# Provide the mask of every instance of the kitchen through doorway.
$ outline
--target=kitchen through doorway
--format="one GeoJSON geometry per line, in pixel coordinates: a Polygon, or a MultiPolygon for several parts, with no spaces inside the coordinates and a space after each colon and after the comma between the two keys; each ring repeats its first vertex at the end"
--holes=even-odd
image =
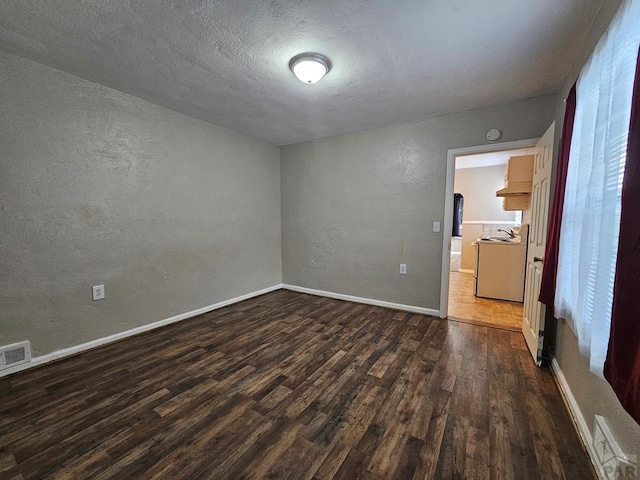
{"type": "MultiPolygon", "coordinates": [[[[520,225],[529,223],[530,205],[521,210],[505,209],[502,198],[496,196],[496,191],[502,189],[505,183],[505,171],[510,158],[515,157],[521,158],[533,155],[536,149],[532,147],[485,153],[455,156],[453,216],[449,269],[448,319],[518,331],[522,329],[523,304],[518,292],[524,292],[524,265],[526,261],[527,230],[525,226],[520,236],[520,225]],[[496,264],[487,271],[487,259],[480,270],[480,284],[483,288],[478,291],[478,248],[492,249],[496,264]],[[489,285],[489,290],[483,287],[489,285]]],[[[488,258],[485,254],[480,258],[488,258]]]]}

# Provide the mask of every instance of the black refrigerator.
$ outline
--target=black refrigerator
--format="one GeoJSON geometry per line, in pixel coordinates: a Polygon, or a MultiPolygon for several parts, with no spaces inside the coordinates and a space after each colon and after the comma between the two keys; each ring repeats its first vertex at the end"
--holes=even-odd
{"type": "Polygon", "coordinates": [[[457,237],[462,236],[463,206],[464,200],[463,195],[458,193],[454,193],[453,212],[453,217],[452,236],[457,237]]]}

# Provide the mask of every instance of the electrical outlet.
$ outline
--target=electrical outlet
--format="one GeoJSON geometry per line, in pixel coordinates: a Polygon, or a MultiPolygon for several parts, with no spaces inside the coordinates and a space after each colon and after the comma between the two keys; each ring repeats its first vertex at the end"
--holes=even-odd
{"type": "Polygon", "coordinates": [[[92,286],[92,297],[94,301],[97,300],[104,299],[105,297],[105,292],[104,285],[95,285],[97,286],[92,286]]]}
{"type": "Polygon", "coordinates": [[[400,264],[399,269],[399,274],[406,275],[407,273],[407,268],[406,264],[400,264]]]}
{"type": "Polygon", "coordinates": [[[433,232],[438,233],[441,231],[441,226],[440,222],[433,222],[433,232]]]}

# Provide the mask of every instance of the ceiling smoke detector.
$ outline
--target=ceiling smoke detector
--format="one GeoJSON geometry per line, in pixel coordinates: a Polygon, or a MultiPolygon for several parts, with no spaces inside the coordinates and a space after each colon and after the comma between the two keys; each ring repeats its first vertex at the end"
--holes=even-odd
{"type": "Polygon", "coordinates": [[[307,52],[294,56],[289,63],[289,67],[297,78],[304,83],[309,84],[313,84],[317,82],[331,70],[331,61],[326,56],[317,53],[307,52]]]}

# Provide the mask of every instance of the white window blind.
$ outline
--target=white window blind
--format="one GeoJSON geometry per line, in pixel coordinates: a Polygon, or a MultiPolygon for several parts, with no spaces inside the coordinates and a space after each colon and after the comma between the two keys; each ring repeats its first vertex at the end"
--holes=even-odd
{"type": "Polygon", "coordinates": [[[581,352],[589,358],[591,371],[601,376],[608,347],[620,219],[621,191],[625,164],[632,96],[640,36],[640,0],[625,0],[581,72],[576,86],[576,109],[567,176],[563,215],[561,227],[555,306],[555,317],[566,319],[578,338],[581,352]]]}

